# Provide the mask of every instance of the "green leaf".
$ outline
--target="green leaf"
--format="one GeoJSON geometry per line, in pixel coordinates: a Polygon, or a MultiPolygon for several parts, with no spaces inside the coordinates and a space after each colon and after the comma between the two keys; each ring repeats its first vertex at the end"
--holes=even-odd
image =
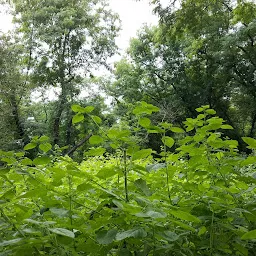
{"type": "Polygon", "coordinates": [[[137,228],[139,229],[133,229],[121,232],[118,232],[116,235],[116,240],[119,241],[124,240],[124,239],[132,237],[135,238],[139,239],[144,238],[147,236],[147,232],[143,229],[141,228],[137,228]]]}
{"type": "Polygon", "coordinates": [[[51,139],[47,136],[41,136],[39,140],[39,142],[45,142],[50,140],[51,139]]]}
{"type": "Polygon", "coordinates": [[[57,208],[53,207],[49,209],[51,213],[52,212],[54,215],[58,215],[57,216],[62,218],[64,217],[68,217],[69,213],[69,210],[62,208],[57,208]]]}
{"type": "Polygon", "coordinates": [[[230,130],[235,129],[230,125],[221,125],[221,127],[219,128],[224,129],[228,129],[230,130]]]}
{"type": "Polygon", "coordinates": [[[199,231],[198,234],[198,236],[200,236],[206,233],[207,230],[205,226],[202,226],[199,231]]]}
{"type": "Polygon", "coordinates": [[[75,234],[71,231],[63,228],[49,228],[49,232],[50,231],[56,234],[72,238],[75,238],[75,234]]]}
{"type": "Polygon", "coordinates": [[[162,142],[167,146],[170,148],[174,145],[175,142],[173,138],[166,136],[165,135],[162,139],[162,142]]]}
{"type": "Polygon", "coordinates": [[[143,149],[141,150],[140,150],[134,153],[132,157],[133,160],[136,160],[145,158],[151,155],[152,151],[153,153],[152,149],[143,149]]]}
{"type": "Polygon", "coordinates": [[[47,152],[50,150],[51,150],[52,146],[50,143],[44,143],[39,145],[39,149],[40,149],[46,153],[47,152]]]}
{"type": "Polygon", "coordinates": [[[23,240],[22,238],[15,238],[17,239],[8,240],[0,242],[0,246],[2,247],[16,244],[23,240]]]}
{"type": "Polygon", "coordinates": [[[196,108],[196,111],[199,112],[203,112],[204,110],[204,108],[200,107],[201,108],[196,108]]]}
{"type": "Polygon", "coordinates": [[[158,212],[156,211],[150,210],[145,213],[146,215],[147,216],[154,219],[162,218],[166,218],[167,216],[167,214],[163,212],[158,212]]]}
{"type": "Polygon", "coordinates": [[[171,127],[170,130],[175,133],[184,133],[185,132],[182,128],[176,127],[171,127]]]}
{"type": "Polygon", "coordinates": [[[100,124],[102,123],[102,119],[100,117],[96,116],[91,116],[91,117],[95,123],[100,124]]]}
{"type": "Polygon", "coordinates": [[[24,150],[28,150],[33,149],[38,145],[35,143],[28,143],[24,148],[24,150]]]}
{"type": "Polygon", "coordinates": [[[97,135],[94,135],[90,137],[89,142],[90,144],[94,145],[102,143],[104,141],[103,138],[97,135]]]}
{"type": "Polygon", "coordinates": [[[241,238],[243,240],[249,240],[256,239],[256,229],[254,230],[252,230],[244,234],[241,238]]]}
{"type": "Polygon", "coordinates": [[[72,119],[72,123],[75,124],[80,122],[84,120],[84,115],[80,113],[76,114],[72,119]]]}
{"type": "Polygon", "coordinates": [[[216,111],[212,109],[207,109],[206,112],[207,114],[214,115],[216,114],[216,111]]]}
{"type": "Polygon", "coordinates": [[[79,105],[72,105],[71,107],[72,111],[78,113],[76,112],[80,113],[83,113],[85,109],[86,108],[84,108],[79,105]]]}
{"type": "Polygon", "coordinates": [[[256,140],[252,138],[248,137],[242,137],[243,141],[248,144],[251,149],[256,149],[256,140]]]}
{"type": "Polygon", "coordinates": [[[169,212],[174,216],[180,219],[193,222],[198,223],[202,222],[201,221],[201,220],[187,212],[182,211],[178,210],[170,210],[169,212]]]}
{"type": "Polygon", "coordinates": [[[152,193],[148,187],[145,180],[141,179],[137,179],[134,183],[136,187],[140,189],[146,196],[151,196],[152,194],[152,193]]]}
{"type": "Polygon", "coordinates": [[[105,230],[97,232],[96,237],[97,240],[99,244],[107,245],[108,244],[112,243],[116,236],[117,232],[117,230],[113,229],[108,231],[106,230],[105,230]]]}
{"type": "Polygon", "coordinates": [[[28,158],[25,158],[21,160],[21,164],[24,165],[32,165],[33,163],[33,161],[32,160],[28,158]]]}
{"type": "Polygon", "coordinates": [[[88,106],[84,108],[84,112],[82,113],[90,113],[96,108],[92,106],[88,106]]]}
{"type": "Polygon", "coordinates": [[[90,183],[86,182],[83,183],[77,186],[77,191],[86,191],[93,188],[93,187],[90,183]]]}
{"type": "Polygon", "coordinates": [[[139,123],[142,127],[146,127],[145,128],[150,126],[151,122],[152,121],[148,118],[144,117],[145,118],[141,118],[139,121],[139,123]]]}
{"type": "Polygon", "coordinates": [[[36,165],[43,165],[48,164],[52,161],[51,160],[48,156],[42,156],[38,157],[33,160],[33,164],[36,165]]]}
{"type": "Polygon", "coordinates": [[[179,239],[179,235],[178,235],[175,233],[171,231],[165,231],[162,233],[159,234],[168,241],[173,242],[178,240],[179,239]]]}

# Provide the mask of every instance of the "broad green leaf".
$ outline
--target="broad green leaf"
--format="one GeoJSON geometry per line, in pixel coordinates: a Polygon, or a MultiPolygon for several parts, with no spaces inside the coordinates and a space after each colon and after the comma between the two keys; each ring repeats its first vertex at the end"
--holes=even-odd
{"type": "Polygon", "coordinates": [[[161,236],[168,241],[173,242],[178,240],[179,238],[179,234],[178,236],[175,232],[169,231],[165,231],[159,234],[161,235],[161,236]]]}
{"type": "Polygon", "coordinates": [[[170,130],[175,133],[184,133],[185,132],[182,128],[176,127],[171,127],[170,130]]]}
{"type": "Polygon", "coordinates": [[[115,168],[109,168],[105,167],[105,168],[100,169],[96,176],[99,178],[104,179],[105,179],[105,180],[118,174],[114,169],[115,168]]]}
{"type": "Polygon", "coordinates": [[[102,123],[102,119],[98,116],[91,116],[91,117],[95,123],[100,124],[102,123]]]}
{"type": "Polygon", "coordinates": [[[256,140],[252,138],[248,137],[242,137],[243,141],[248,144],[251,149],[256,149],[256,140]]]}
{"type": "Polygon", "coordinates": [[[228,129],[230,130],[235,129],[230,125],[221,125],[221,127],[219,128],[224,129],[228,129]]]}
{"type": "Polygon", "coordinates": [[[159,110],[159,108],[151,104],[149,104],[145,102],[142,101],[140,104],[141,105],[136,106],[134,110],[133,109],[133,114],[137,115],[148,114],[150,115],[151,114],[154,112],[158,112],[159,110]]]}
{"type": "Polygon", "coordinates": [[[103,155],[106,151],[106,149],[101,147],[97,148],[95,148],[91,149],[84,153],[84,155],[89,156],[99,156],[103,155]]]}
{"type": "Polygon", "coordinates": [[[201,108],[196,108],[196,111],[199,112],[203,112],[204,110],[204,108],[200,107],[201,108]]]}
{"type": "Polygon", "coordinates": [[[50,140],[51,139],[47,136],[42,136],[39,138],[39,142],[45,142],[50,140]]]}
{"type": "Polygon", "coordinates": [[[76,237],[75,236],[75,235],[72,231],[62,228],[49,228],[49,232],[50,231],[56,234],[72,238],[76,237]]]}
{"type": "Polygon", "coordinates": [[[143,229],[141,228],[137,228],[139,229],[133,229],[121,232],[118,232],[116,235],[116,240],[119,241],[124,240],[124,239],[132,237],[135,238],[139,239],[144,238],[147,236],[147,232],[143,229]]]}
{"type": "Polygon", "coordinates": [[[48,164],[52,161],[51,160],[48,156],[42,156],[38,157],[33,160],[33,164],[36,165],[43,165],[48,164]]]}
{"type": "Polygon", "coordinates": [[[15,156],[19,157],[23,157],[25,154],[25,152],[18,152],[14,154],[16,155],[15,156]]]}
{"type": "Polygon", "coordinates": [[[82,113],[90,113],[96,108],[92,106],[87,106],[84,108],[84,112],[82,113]]]}
{"type": "Polygon", "coordinates": [[[207,114],[214,115],[216,114],[216,111],[212,109],[207,109],[206,112],[207,114]]]}
{"type": "Polygon", "coordinates": [[[200,236],[206,233],[207,230],[205,226],[202,226],[199,231],[198,234],[198,236],[200,236]]]}
{"type": "Polygon", "coordinates": [[[146,170],[149,172],[156,171],[160,170],[166,167],[166,164],[164,163],[159,163],[155,164],[149,165],[146,166],[146,170]]]}
{"type": "Polygon", "coordinates": [[[159,212],[151,210],[147,211],[146,214],[147,216],[152,218],[155,219],[162,218],[166,218],[167,216],[167,214],[163,212],[159,212]]]}
{"type": "Polygon", "coordinates": [[[32,160],[28,158],[25,158],[21,160],[21,164],[24,165],[32,165],[33,163],[33,161],[32,160]]]}
{"type": "Polygon", "coordinates": [[[167,146],[170,148],[174,145],[175,142],[173,138],[166,136],[165,135],[162,139],[162,142],[167,146]]]}
{"type": "Polygon", "coordinates": [[[0,246],[2,247],[16,244],[23,240],[22,238],[15,238],[17,239],[8,240],[0,242],[0,246]]]}
{"type": "Polygon", "coordinates": [[[142,127],[146,127],[145,128],[150,126],[151,122],[152,121],[148,118],[144,117],[145,118],[141,118],[139,121],[139,123],[142,127]]]}
{"type": "Polygon", "coordinates": [[[42,189],[33,189],[35,190],[31,190],[24,193],[24,192],[19,196],[17,197],[20,198],[31,198],[29,197],[34,198],[34,197],[38,198],[42,196],[45,196],[47,193],[47,191],[42,189]]]}
{"type": "Polygon", "coordinates": [[[153,149],[143,149],[141,150],[140,150],[134,153],[132,157],[133,160],[142,159],[147,157],[151,155],[153,151],[151,150],[153,149]]]}
{"type": "Polygon", "coordinates": [[[107,134],[110,139],[117,139],[126,138],[130,135],[130,131],[128,130],[121,130],[113,128],[111,128],[108,132],[108,134],[107,134]]]}
{"type": "Polygon", "coordinates": [[[134,183],[136,187],[140,189],[146,196],[151,196],[152,194],[152,193],[148,187],[146,181],[142,179],[137,179],[134,183]]]}
{"type": "Polygon", "coordinates": [[[89,142],[90,144],[94,145],[102,143],[104,141],[103,138],[97,135],[94,135],[90,137],[89,142]]]}
{"type": "Polygon", "coordinates": [[[111,230],[103,230],[96,233],[96,238],[98,243],[101,244],[105,245],[109,244],[113,242],[116,236],[117,232],[117,230],[113,229],[111,230]]]}
{"type": "Polygon", "coordinates": [[[77,191],[86,191],[93,188],[93,187],[90,183],[86,182],[83,183],[77,186],[77,191]]]}
{"type": "Polygon", "coordinates": [[[178,210],[170,210],[169,212],[174,216],[180,219],[193,222],[198,223],[202,222],[201,221],[201,220],[187,212],[182,211],[178,210]]]}
{"type": "Polygon", "coordinates": [[[243,240],[249,240],[256,239],[256,229],[254,230],[252,230],[244,234],[241,238],[243,240]]]}
{"type": "Polygon", "coordinates": [[[63,208],[59,208],[51,207],[53,208],[49,208],[50,212],[51,212],[59,217],[68,217],[69,213],[69,210],[63,208]]]}
{"type": "Polygon", "coordinates": [[[75,124],[80,122],[84,120],[84,115],[80,113],[76,114],[72,119],[72,123],[75,124]]]}
{"type": "Polygon", "coordinates": [[[79,105],[72,105],[71,108],[73,112],[80,113],[78,112],[83,113],[85,109],[79,105]]]}
{"type": "Polygon", "coordinates": [[[51,150],[52,146],[50,143],[42,143],[44,144],[40,144],[39,147],[40,149],[46,153],[47,152],[50,150],[51,150]]]}
{"type": "Polygon", "coordinates": [[[38,146],[37,145],[36,143],[28,143],[24,148],[24,150],[28,150],[33,149],[38,146]]]}

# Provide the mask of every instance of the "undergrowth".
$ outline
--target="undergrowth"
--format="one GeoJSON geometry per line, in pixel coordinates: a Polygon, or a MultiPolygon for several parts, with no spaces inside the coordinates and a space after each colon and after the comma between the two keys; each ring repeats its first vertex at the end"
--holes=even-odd
{"type": "MultiPolygon", "coordinates": [[[[93,114],[93,107],[83,108],[74,104],[72,108],[76,113],[73,119],[75,125],[90,117],[99,128],[99,133],[88,137],[91,148],[84,153],[84,160],[79,164],[66,155],[64,156],[52,151],[52,146],[46,136],[36,137],[24,148],[24,152],[0,152],[1,161],[5,163],[0,170],[0,184],[1,188],[0,199],[0,255],[93,255],[147,256],[230,255],[256,255],[256,211],[255,190],[256,180],[255,169],[256,157],[252,155],[243,158],[238,151],[238,142],[224,137],[222,131],[233,128],[226,124],[223,119],[215,116],[215,111],[206,106],[197,109],[199,115],[195,119],[187,118],[183,128],[164,122],[153,125],[148,117],[159,108],[141,101],[132,112],[139,123],[134,127],[123,127],[117,124],[108,130],[101,128],[101,119],[93,114]],[[148,148],[140,148],[137,138],[137,133],[158,133],[162,139],[162,149],[160,153],[148,148]],[[26,157],[26,151],[38,149],[38,156],[32,160],[26,157]]],[[[243,139],[254,152],[256,148],[256,140],[247,137],[243,139]]]]}

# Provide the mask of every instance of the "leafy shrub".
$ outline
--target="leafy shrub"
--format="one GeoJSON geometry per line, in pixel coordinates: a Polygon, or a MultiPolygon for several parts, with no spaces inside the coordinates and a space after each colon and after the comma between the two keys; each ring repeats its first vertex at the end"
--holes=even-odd
{"type": "MultiPolygon", "coordinates": [[[[99,133],[90,137],[89,142],[93,148],[84,153],[85,159],[81,164],[77,163],[67,156],[50,155],[52,148],[45,136],[33,139],[30,144],[26,145],[25,150],[39,148],[39,154],[33,161],[26,157],[25,152],[1,152],[1,161],[7,163],[0,170],[0,184],[2,188],[0,196],[1,211],[0,226],[0,255],[123,255],[132,255],[137,256],[156,255],[255,255],[256,228],[255,175],[254,169],[256,161],[256,157],[252,155],[245,158],[239,155],[236,141],[223,137],[221,129],[233,129],[220,118],[214,116],[215,111],[206,106],[196,109],[199,113],[196,119],[188,118],[184,123],[184,127],[175,127],[171,124],[163,122],[153,126],[148,116],[159,109],[142,101],[133,111],[138,120],[138,126],[123,129],[116,126],[106,130],[99,129],[99,133]],[[157,153],[150,149],[142,149],[137,145],[136,134],[142,130],[148,133],[158,133],[162,135],[162,152],[156,157],[157,153]],[[106,148],[112,148],[113,154],[106,153],[106,148]]],[[[88,115],[94,120],[96,125],[100,125],[101,120],[91,114],[94,109],[73,106],[73,110],[76,114],[72,121],[77,124],[83,120],[83,115],[88,115]]],[[[249,138],[243,138],[251,149],[256,150],[256,140],[249,138]]]]}

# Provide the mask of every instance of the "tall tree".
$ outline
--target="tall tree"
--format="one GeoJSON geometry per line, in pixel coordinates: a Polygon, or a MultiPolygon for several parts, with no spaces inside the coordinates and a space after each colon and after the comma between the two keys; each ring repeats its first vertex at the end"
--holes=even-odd
{"type": "Polygon", "coordinates": [[[21,113],[21,105],[23,100],[28,94],[28,89],[25,85],[26,81],[24,75],[20,72],[22,64],[21,64],[20,60],[23,54],[23,48],[15,39],[12,35],[1,35],[0,40],[0,119],[1,117],[0,128],[1,129],[0,138],[2,148],[6,149],[19,148],[28,142],[28,137],[24,125],[24,119],[21,113]]]}
{"type": "MultiPolygon", "coordinates": [[[[114,40],[118,30],[118,17],[110,11],[107,4],[102,0],[53,0],[37,0],[29,1],[13,0],[15,11],[15,21],[20,24],[20,31],[23,36],[24,43],[27,47],[27,53],[26,60],[32,82],[35,86],[48,88],[53,87],[59,88],[59,96],[52,114],[52,121],[51,128],[54,144],[60,144],[60,128],[62,121],[63,112],[69,112],[71,103],[79,91],[77,86],[81,85],[83,77],[87,76],[95,69],[102,65],[106,65],[106,61],[107,57],[113,55],[116,49],[114,40]]],[[[69,119],[69,124],[71,118],[69,114],[65,114],[69,119]]],[[[65,144],[63,139],[62,144],[65,144]]]]}
{"type": "Polygon", "coordinates": [[[144,28],[139,34],[137,39],[132,40],[131,45],[128,51],[129,55],[128,59],[117,64],[116,75],[117,80],[112,88],[118,94],[129,99],[128,92],[132,92],[131,87],[129,91],[119,90],[128,86],[129,81],[136,80],[134,89],[138,90],[137,99],[140,94],[142,99],[146,94],[152,99],[164,105],[163,102],[170,102],[167,108],[171,112],[176,113],[175,109],[182,109],[178,116],[182,114],[195,114],[194,109],[201,105],[209,105],[217,110],[218,114],[230,123],[235,129],[228,134],[242,143],[241,136],[255,136],[256,107],[255,96],[256,91],[255,78],[255,60],[256,48],[255,44],[256,28],[256,5],[251,1],[217,1],[213,0],[205,1],[199,1],[185,0],[176,5],[171,0],[169,6],[163,8],[160,1],[153,1],[156,5],[155,11],[160,15],[160,22],[157,28],[144,28]]]}

